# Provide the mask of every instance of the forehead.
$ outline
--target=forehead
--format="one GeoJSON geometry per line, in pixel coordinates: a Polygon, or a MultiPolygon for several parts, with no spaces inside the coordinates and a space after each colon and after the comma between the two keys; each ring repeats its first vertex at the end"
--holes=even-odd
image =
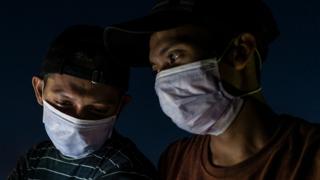
{"type": "Polygon", "coordinates": [[[65,93],[75,95],[85,96],[89,96],[93,98],[100,98],[112,96],[117,96],[120,94],[120,90],[116,87],[103,84],[93,84],[91,81],[73,76],[64,74],[50,74],[50,75],[47,80],[46,85],[46,90],[50,91],[52,93],[65,93]]]}
{"type": "Polygon", "coordinates": [[[163,43],[165,43],[169,41],[189,41],[200,42],[205,40],[209,38],[210,37],[210,33],[208,29],[199,26],[189,25],[183,25],[185,26],[181,26],[174,28],[170,29],[156,32],[151,35],[149,44],[151,49],[157,47],[163,43]]]}

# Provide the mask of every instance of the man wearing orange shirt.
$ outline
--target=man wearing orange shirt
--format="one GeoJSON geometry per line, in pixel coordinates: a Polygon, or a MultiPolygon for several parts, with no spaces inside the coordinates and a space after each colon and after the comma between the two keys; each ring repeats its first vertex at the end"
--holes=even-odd
{"type": "Polygon", "coordinates": [[[275,179],[279,180],[298,179],[316,180],[320,178],[320,139],[319,126],[291,116],[276,114],[267,104],[261,91],[260,74],[261,65],[266,59],[269,45],[279,34],[275,21],[269,8],[259,0],[161,0],[156,3],[149,15],[138,19],[106,28],[105,39],[113,52],[120,51],[125,52],[117,56],[131,56],[123,59],[131,60],[131,64],[137,66],[145,66],[150,63],[156,73],[155,88],[163,112],[179,127],[193,134],[194,136],[177,141],[170,145],[162,155],[159,164],[161,179],[224,180],[275,179]]]}

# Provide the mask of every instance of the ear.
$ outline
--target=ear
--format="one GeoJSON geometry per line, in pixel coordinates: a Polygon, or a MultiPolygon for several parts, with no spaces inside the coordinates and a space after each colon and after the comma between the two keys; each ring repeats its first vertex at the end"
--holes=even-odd
{"type": "Polygon", "coordinates": [[[236,38],[234,42],[233,61],[234,62],[232,62],[236,70],[241,70],[245,68],[250,61],[251,60],[253,60],[254,55],[256,47],[256,38],[250,33],[243,33],[236,38]]]}
{"type": "Polygon", "coordinates": [[[32,84],[34,91],[38,104],[42,105],[43,103],[43,96],[42,98],[43,91],[42,93],[43,89],[43,80],[41,78],[34,76],[32,78],[32,84]]]}
{"type": "Polygon", "coordinates": [[[127,105],[130,101],[131,103],[132,97],[129,95],[124,95],[122,99],[122,102],[123,106],[127,105]]]}
{"type": "Polygon", "coordinates": [[[130,102],[131,102],[132,97],[129,95],[123,95],[120,101],[119,107],[117,111],[117,114],[121,114],[120,113],[126,105],[130,102]]]}

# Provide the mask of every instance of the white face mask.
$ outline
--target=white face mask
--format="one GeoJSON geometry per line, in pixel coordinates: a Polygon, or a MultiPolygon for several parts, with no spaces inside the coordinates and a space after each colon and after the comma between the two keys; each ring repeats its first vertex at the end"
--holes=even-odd
{"type": "Polygon", "coordinates": [[[63,113],[56,109],[44,100],[43,102],[43,123],[45,124],[45,128],[48,135],[55,146],[63,155],[77,159],[82,158],[99,149],[112,134],[113,126],[117,116],[112,116],[104,119],[96,120],[84,120],[78,119],[63,113]]]}
{"type": "MultiPolygon", "coordinates": [[[[224,90],[223,86],[222,86],[217,58],[213,58],[211,59],[203,60],[162,71],[157,74],[155,85],[155,89],[159,99],[161,108],[166,115],[170,117],[175,124],[182,129],[194,134],[201,134],[220,135],[229,127],[239,113],[244,103],[242,98],[233,96],[224,90]]],[[[247,94],[252,94],[260,91],[260,88],[247,94]]]]}

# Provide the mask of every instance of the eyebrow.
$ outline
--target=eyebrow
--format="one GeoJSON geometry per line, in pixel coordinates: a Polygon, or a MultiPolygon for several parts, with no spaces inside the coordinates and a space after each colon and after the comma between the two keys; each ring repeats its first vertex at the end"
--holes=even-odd
{"type": "Polygon", "coordinates": [[[52,91],[55,93],[60,94],[64,94],[64,92],[61,88],[57,88],[55,87],[51,89],[53,90],[52,91]]]}
{"type": "MultiPolygon", "coordinates": [[[[75,84],[74,83],[70,83],[72,93],[73,92],[77,92],[77,94],[81,95],[85,94],[85,90],[79,87],[75,84]]],[[[69,98],[71,97],[64,95],[69,93],[66,93],[64,88],[62,87],[53,87],[52,90],[55,93],[61,95],[61,94],[65,97],[69,97],[69,98]]]]}
{"type": "MultiPolygon", "coordinates": [[[[118,103],[119,103],[120,99],[119,98],[111,97],[112,98],[108,98],[103,100],[99,99],[95,99],[93,102],[93,103],[102,104],[104,105],[105,103],[109,104],[114,105],[118,103]]],[[[68,96],[69,93],[64,92],[63,89],[59,88],[55,88],[53,89],[52,90],[52,91],[63,98],[65,98],[69,100],[72,100],[72,96],[68,96]]]]}
{"type": "Polygon", "coordinates": [[[160,48],[159,55],[163,55],[164,54],[173,46],[181,43],[181,42],[174,40],[176,41],[172,41],[167,43],[160,48]]]}
{"type": "Polygon", "coordinates": [[[99,104],[106,105],[105,103],[107,103],[107,105],[113,105],[117,105],[120,101],[121,100],[116,101],[118,100],[111,98],[113,99],[102,100],[104,101],[100,100],[94,101],[94,103],[99,104]]]}
{"type": "Polygon", "coordinates": [[[67,93],[61,88],[53,88],[52,91],[56,94],[64,98],[71,99],[71,97],[65,94],[69,94],[67,93]]]}
{"type": "Polygon", "coordinates": [[[194,38],[191,37],[186,35],[183,35],[179,36],[167,43],[162,47],[161,48],[159,52],[160,55],[162,55],[168,51],[171,47],[179,44],[192,44],[194,42],[194,38]]]}

